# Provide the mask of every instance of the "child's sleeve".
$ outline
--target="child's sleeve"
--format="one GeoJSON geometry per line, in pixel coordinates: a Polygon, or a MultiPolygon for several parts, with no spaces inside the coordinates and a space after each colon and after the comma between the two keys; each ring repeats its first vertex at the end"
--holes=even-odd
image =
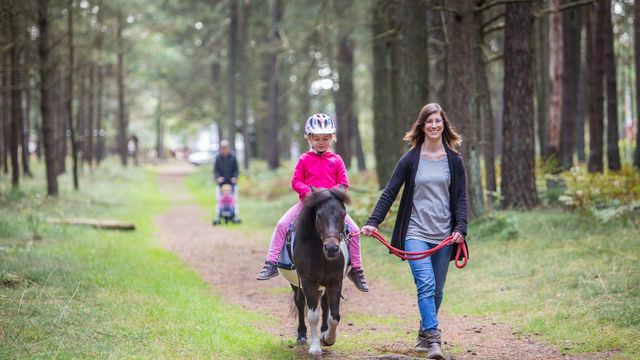
{"type": "Polygon", "coordinates": [[[301,158],[299,158],[294,171],[291,182],[292,187],[299,195],[300,199],[304,198],[311,190],[309,186],[304,182],[305,176],[305,172],[303,163],[301,158]]]}

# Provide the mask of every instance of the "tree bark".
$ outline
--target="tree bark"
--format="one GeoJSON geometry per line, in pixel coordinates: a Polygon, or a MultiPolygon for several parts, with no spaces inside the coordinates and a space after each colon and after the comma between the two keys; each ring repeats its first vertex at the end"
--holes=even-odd
{"type": "Polygon", "coordinates": [[[352,18],[351,2],[347,0],[336,0],[334,3],[339,26],[338,37],[336,67],[339,77],[339,89],[333,92],[333,96],[336,110],[336,119],[338,140],[336,144],[336,152],[341,155],[345,164],[346,168],[350,168],[353,155],[354,130],[355,106],[355,93],[353,80],[354,64],[354,42],[352,38],[353,29],[351,24],[352,18]]]}
{"type": "Polygon", "coordinates": [[[484,158],[485,174],[485,181],[487,193],[487,204],[489,208],[493,207],[494,196],[497,190],[495,167],[494,143],[495,139],[494,132],[495,127],[494,116],[491,101],[491,96],[488,79],[486,65],[486,59],[483,52],[484,42],[484,36],[482,26],[483,20],[482,13],[475,13],[475,21],[474,68],[476,75],[476,100],[477,118],[479,122],[480,134],[480,148],[484,158]]]}
{"type": "Polygon", "coordinates": [[[21,139],[23,175],[32,178],[33,176],[30,167],[30,152],[29,147],[31,130],[30,119],[30,92],[31,94],[29,76],[30,71],[29,64],[30,57],[28,56],[29,51],[25,50],[23,54],[23,75],[21,80],[22,88],[22,100],[24,101],[22,135],[21,139]]]}
{"type": "Polygon", "coordinates": [[[408,130],[413,123],[417,118],[419,113],[423,106],[429,102],[429,59],[428,46],[427,7],[426,0],[409,0],[404,2],[402,9],[403,13],[402,40],[402,53],[404,73],[403,99],[404,99],[403,109],[405,110],[402,115],[403,129],[408,130]]]}
{"type": "Polygon", "coordinates": [[[117,29],[116,27],[118,52],[117,53],[117,76],[118,98],[118,114],[117,118],[118,140],[118,149],[122,165],[127,166],[128,159],[127,134],[127,127],[125,113],[124,76],[124,41],[122,37],[123,25],[123,16],[120,10],[117,16],[117,29]]]}
{"type": "Polygon", "coordinates": [[[19,145],[21,137],[22,118],[21,94],[20,85],[19,48],[19,31],[17,15],[15,8],[15,4],[10,4],[10,8],[6,15],[8,16],[9,38],[10,43],[9,54],[9,68],[10,76],[11,112],[9,127],[9,148],[11,164],[11,183],[13,188],[18,188],[20,176],[19,155],[19,145]]]}
{"type": "Polygon", "coordinates": [[[621,166],[618,142],[619,141],[618,116],[617,85],[616,65],[614,45],[614,40],[611,7],[609,0],[602,2],[601,17],[604,36],[604,65],[606,80],[607,112],[607,157],[609,170],[620,170],[621,166]]]}
{"type": "Polygon", "coordinates": [[[249,33],[251,9],[251,2],[243,1],[243,4],[241,8],[240,49],[241,105],[240,115],[242,123],[242,134],[244,146],[243,149],[243,164],[245,169],[249,169],[251,155],[250,150],[248,115],[248,100],[249,96],[248,91],[249,64],[248,57],[249,33]]]}
{"type": "Polygon", "coordinates": [[[72,159],[73,186],[75,190],[79,190],[78,167],[78,155],[77,153],[78,149],[75,135],[73,117],[74,82],[73,77],[75,71],[75,67],[73,34],[73,0],[68,0],[68,37],[69,49],[67,87],[66,102],[68,123],[67,124],[70,136],[72,159]]]}
{"type": "Polygon", "coordinates": [[[588,171],[592,173],[603,171],[603,103],[604,99],[603,88],[603,79],[604,75],[603,62],[603,54],[604,38],[599,13],[601,10],[601,2],[597,1],[593,6],[589,6],[589,14],[587,17],[587,80],[589,91],[589,146],[588,171]]]}
{"type": "Polygon", "coordinates": [[[430,57],[429,84],[430,82],[429,102],[436,102],[446,106],[446,85],[447,63],[447,36],[444,19],[446,11],[440,10],[444,8],[444,0],[431,0],[427,10],[428,24],[428,53],[430,57]]]}
{"type": "MultiPolygon", "coordinates": [[[[536,123],[537,127],[538,146],[541,158],[546,158],[547,142],[548,137],[547,132],[547,110],[549,83],[549,39],[548,34],[549,22],[546,16],[536,17],[534,25],[535,33],[535,104],[536,123]]],[[[536,2],[536,7],[541,7],[545,4],[541,2],[536,2]]]]}
{"type": "Polygon", "coordinates": [[[228,89],[227,93],[228,99],[228,119],[227,124],[228,132],[227,139],[229,142],[231,152],[235,152],[236,119],[236,70],[237,56],[238,10],[238,0],[229,0],[230,10],[229,44],[228,49],[228,89]]]}
{"type": "Polygon", "coordinates": [[[278,73],[278,55],[281,47],[280,28],[283,17],[284,7],[283,0],[275,0],[272,15],[271,39],[273,48],[269,61],[268,103],[268,128],[267,130],[268,138],[272,140],[267,143],[267,160],[269,169],[273,170],[279,167],[278,130],[278,98],[279,94],[278,73]]]}
{"type": "Polygon", "coordinates": [[[502,208],[529,209],[538,205],[538,197],[535,182],[535,157],[532,82],[531,72],[532,68],[532,55],[529,45],[533,19],[531,11],[531,3],[506,3],[505,17],[504,76],[503,104],[504,108],[501,187],[503,199],[502,208]]]}
{"type": "Polygon", "coordinates": [[[87,117],[85,135],[85,147],[83,153],[85,161],[91,170],[93,166],[94,152],[94,103],[95,77],[96,67],[94,62],[90,61],[88,69],[89,75],[89,82],[87,94],[87,117]]]}
{"type": "Polygon", "coordinates": [[[561,135],[560,148],[560,164],[563,170],[569,170],[573,165],[573,156],[576,145],[576,130],[578,122],[578,99],[581,94],[578,92],[579,86],[581,63],[581,48],[582,8],[565,9],[562,13],[563,29],[563,68],[562,101],[562,115],[560,131],[561,135]]]}
{"type": "Polygon", "coordinates": [[[49,33],[48,0],[38,0],[38,18],[39,40],[40,74],[40,91],[42,122],[43,138],[47,183],[47,191],[48,195],[54,196],[58,194],[58,190],[57,175],[55,167],[56,151],[54,135],[54,125],[50,105],[49,90],[51,85],[50,78],[50,71],[51,67],[50,62],[49,33]]]}
{"type": "Polygon", "coordinates": [[[103,111],[103,97],[104,75],[104,67],[102,61],[103,56],[102,52],[103,44],[103,40],[102,27],[104,15],[104,9],[102,0],[98,0],[98,7],[99,9],[96,20],[98,31],[95,38],[95,45],[97,56],[97,65],[96,69],[97,75],[96,113],[96,149],[95,153],[96,165],[99,165],[105,156],[105,149],[103,123],[102,119],[103,111]]]}
{"type": "Polygon", "coordinates": [[[549,67],[548,71],[549,81],[548,113],[547,144],[547,150],[545,153],[545,159],[554,163],[552,172],[556,173],[559,169],[558,164],[560,157],[560,142],[561,120],[562,109],[563,57],[563,39],[562,16],[559,10],[560,4],[560,0],[551,0],[550,5],[551,11],[549,17],[549,67]]]}
{"type": "MultiPolygon", "coordinates": [[[[637,75],[640,74],[640,56],[636,55],[640,53],[640,7],[638,4],[634,4],[634,53],[636,54],[635,59],[635,89],[636,105],[637,109],[640,109],[640,76],[637,75]]],[[[640,119],[636,121],[636,148],[634,154],[634,160],[633,162],[636,169],[640,169],[640,119]]],[[[640,118],[637,114],[640,113],[638,110],[636,113],[636,118],[640,118]]]]}
{"type": "Polygon", "coordinates": [[[471,120],[476,117],[472,116],[473,97],[472,93],[473,87],[468,86],[475,83],[474,74],[473,49],[474,31],[474,3],[467,0],[454,0],[446,3],[451,10],[446,20],[449,39],[447,50],[449,59],[457,59],[448,64],[447,84],[448,106],[445,110],[452,125],[460,132],[464,140],[461,147],[461,153],[467,165],[467,186],[470,218],[481,216],[484,212],[483,192],[480,172],[477,135],[478,129],[477,124],[471,120]]]}

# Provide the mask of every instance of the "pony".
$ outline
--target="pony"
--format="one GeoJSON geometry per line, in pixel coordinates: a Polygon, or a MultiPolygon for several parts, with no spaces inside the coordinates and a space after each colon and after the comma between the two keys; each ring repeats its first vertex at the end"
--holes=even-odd
{"type": "Polygon", "coordinates": [[[346,205],[350,201],[344,187],[327,189],[311,187],[312,192],[304,199],[303,207],[294,224],[296,235],[296,243],[293,256],[298,279],[297,283],[290,281],[294,294],[294,300],[298,315],[297,344],[306,344],[305,303],[308,309],[308,318],[311,336],[309,352],[313,356],[322,354],[321,344],[329,347],[335,343],[340,315],[339,310],[343,280],[348,270],[348,253],[345,232],[346,205]],[[318,323],[322,315],[321,338],[318,334],[318,323]]]}

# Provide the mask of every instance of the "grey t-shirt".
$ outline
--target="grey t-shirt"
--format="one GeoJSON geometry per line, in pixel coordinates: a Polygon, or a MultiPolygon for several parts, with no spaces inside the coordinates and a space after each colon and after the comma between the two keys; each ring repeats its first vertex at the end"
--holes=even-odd
{"type": "Polygon", "coordinates": [[[442,160],[432,160],[420,159],[416,176],[411,216],[407,232],[406,239],[420,239],[430,243],[439,243],[445,238],[450,235],[451,229],[451,219],[449,186],[451,179],[446,155],[442,160]]]}

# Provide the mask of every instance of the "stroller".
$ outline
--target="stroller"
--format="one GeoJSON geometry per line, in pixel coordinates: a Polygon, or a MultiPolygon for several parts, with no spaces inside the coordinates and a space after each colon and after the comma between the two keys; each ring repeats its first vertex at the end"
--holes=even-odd
{"type": "Polygon", "coordinates": [[[218,187],[217,206],[217,217],[213,220],[213,225],[220,225],[223,220],[225,224],[229,222],[236,223],[240,223],[236,201],[237,190],[237,186],[233,186],[229,184],[224,184],[218,187]]]}

